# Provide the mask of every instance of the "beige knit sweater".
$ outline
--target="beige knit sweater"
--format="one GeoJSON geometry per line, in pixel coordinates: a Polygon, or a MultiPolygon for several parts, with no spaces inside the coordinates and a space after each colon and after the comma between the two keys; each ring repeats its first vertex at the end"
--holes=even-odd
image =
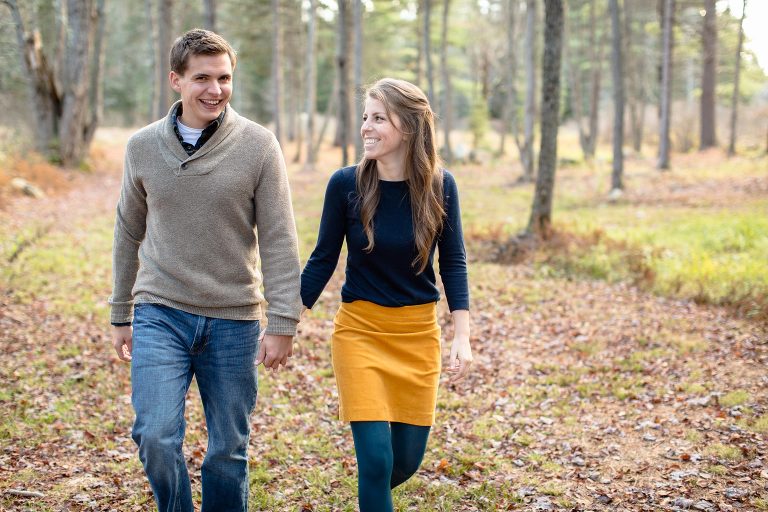
{"type": "Polygon", "coordinates": [[[172,117],[177,102],[166,117],[142,129],[130,138],[126,152],[122,188],[117,210],[113,251],[113,293],[110,298],[112,323],[132,322],[134,303],[159,303],[194,314],[227,319],[250,320],[262,318],[261,304],[267,299],[267,333],[293,335],[300,315],[300,271],[296,232],[286,171],[280,147],[271,132],[239,115],[228,105],[221,125],[210,139],[191,157],[186,154],[173,130],[172,117]]]}

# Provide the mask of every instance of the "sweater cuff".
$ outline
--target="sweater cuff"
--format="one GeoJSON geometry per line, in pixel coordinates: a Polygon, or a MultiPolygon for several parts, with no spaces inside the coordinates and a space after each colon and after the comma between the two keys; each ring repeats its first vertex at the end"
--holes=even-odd
{"type": "Polygon", "coordinates": [[[267,319],[268,321],[266,330],[266,334],[295,336],[298,322],[294,319],[286,317],[274,315],[267,312],[267,319]]]}
{"type": "Polygon", "coordinates": [[[111,324],[130,324],[133,320],[133,303],[115,303],[111,305],[111,315],[110,320],[111,324]]]}

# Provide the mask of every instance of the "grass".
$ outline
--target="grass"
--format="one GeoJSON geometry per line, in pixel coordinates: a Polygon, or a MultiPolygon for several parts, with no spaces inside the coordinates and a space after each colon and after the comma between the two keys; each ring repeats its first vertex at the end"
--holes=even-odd
{"type": "MultiPolygon", "coordinates": [[[[473,337],[478,369],[470,384],[456,392],[440,387],[436,424],[421,471],[393,495],[396,511],[409,512],[516,509],[531,503],[517,493],[526,484],[562,508],[573,508],[584,481],[571,477],[594,469],[609,476],[613,464],[642,457],[664,479],[664,450],[680,441],[709,455],[707,471],[722,481],[745,455],[712,428],[706,435],[692,427],[714,414],[707,408],[686,408],[686,399],[719,391],[721,407],[762,403],[764,394],[739,374],[727,381],[699,368],[705,357],[715,357],[721,340],[703,338],[695,320],[683,314],[646,318],[640,313],[622,328],[604,332],[611,323],[627,320],[590,304],[593,296],[567,297],[571,283],[596,278],[611,281],[634,281],[660,294],[727,304],[729,290],[747,290],[758,298],[764,243],[765,225],[757,213],[765,213],[768,203],[758,199],[726,208],[714,205],[605,203],[599,189],[607,170],[598,164],[563,169],[558,182],[555,216],[558,228],[571,239],[554,252],[535,255],[530,265],[506,266],[471,259],[470,268],[473,302],[473,337]],[[643,444],[643,450],[624,449],[643,434],[632,427],[657,415],[663,419],[670,402],[697,419],[682,431],[657,434],[659,447],[643,444]],[[591,464],[574,472],[567,446],[583,450],[591,464]],[[699,267],[704,254],[714,263],[691,270],[691,261],[699,267]],[[620,438],[609,430],[617,425],[622,430],[620,438]],[[552,311],[562,311],[559,321],[552,320],[552,311]]],[[[71,330],[53,335],[30,325],[25,348],[11,347],[0,376],[0,438],[5,446],[23,446],[29,453],[50,453],[52,431],[57,440],[54,461],[66,465],[58,474],[54,469],[8,472],[0,482],[0,489],[31,484],[47,475],[104,474],[125,497],[116,510],[148,510],[153,505],[130,436],[128,367],[110,361],[106,324],[113,214],[110,210],[61,228],[34,224],[15,229],[0,223],[0,284],[10,305],[46,305],[46,315],[68,319],[71,330]]],[[[327,349],[327,328],[334,296],[307,315],[312,332],[302,340],[296,371],[262,378],[251,447],[251,510],[299,510],[304,502],[317,511],[355,511],[356,483],[353,443],[345,426],[335,421],[335,387],[327,349]]],[[[502,162],[456,168],[471,258],[482,237],[505,237],[522,229],[530,206],[531,186],[512,186],[502,162]]],[[[305,261],[315,243],[324,187],[333,165],[310,176],[291,170],[301,255],[305,261]]],[[[207,436],[195,386],[188,399],[187,447],[192,473],[198,473],[207,436]]],[[[688,169],[668,179],[688,183],[758,174],[751,166],[732,169],[724,164],[718,173],[704,167],[688,169]]],[[[758,433],[768,432],[768,416],[749,416],[742,407],[744,427],[758,433]]],[[[628,185],[641,185],[648,171],[636,163],[628,169],[628,185]]],[[[47,489],[64,507],[72,488],[59,483],[47,489]]],[[[736,419],[722,418],[715,426],[723,431],[736,419]]],[[[17,505],[1,497],[0,509],[17,505]]]]}

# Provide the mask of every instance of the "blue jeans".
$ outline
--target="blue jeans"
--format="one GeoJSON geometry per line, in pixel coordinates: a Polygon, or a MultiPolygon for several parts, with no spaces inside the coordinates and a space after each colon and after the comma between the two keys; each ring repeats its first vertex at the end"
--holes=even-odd
{"type": "Polygon", "coordinates": [[[249,477],[247,453],[250,430],[249,417],[255,405],[257,393],[257,372],[254,363],[258,346],[259,322],[218,319],[191,314],[165,306],[152,304],[138,304],[134,316],[131,373],[133,406],[136,414],[133,435],[159,510],[163,512],[194,511],[188,472],[182,450],[185,428],[184,412],[186,395],[194,375],[196,379],[204,408],[208,433],[208,448],[202,467],[203,511],[247,511],[249,477]]]}

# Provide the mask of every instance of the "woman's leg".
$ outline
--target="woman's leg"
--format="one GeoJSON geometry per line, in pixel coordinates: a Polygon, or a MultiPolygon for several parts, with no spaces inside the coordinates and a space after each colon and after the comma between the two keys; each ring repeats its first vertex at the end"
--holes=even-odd
{"type": "Polygon", "coordinates": [[[430,430],[430,426],[421,426],[392,422],[391,427],[393,462],[393,467],[390,484],[391,489],[396,487],[410,478],[419,468],[425,451],[430,430]]]}
{"type": "Polygon", "coordinates": [[[358,467],[358,489],[360,512],[392,512],[393,508],[390,487],[393,463],[392,440],[389,423],[385,421],[368,421],[364,422],[351,422],[358,467]]]}

